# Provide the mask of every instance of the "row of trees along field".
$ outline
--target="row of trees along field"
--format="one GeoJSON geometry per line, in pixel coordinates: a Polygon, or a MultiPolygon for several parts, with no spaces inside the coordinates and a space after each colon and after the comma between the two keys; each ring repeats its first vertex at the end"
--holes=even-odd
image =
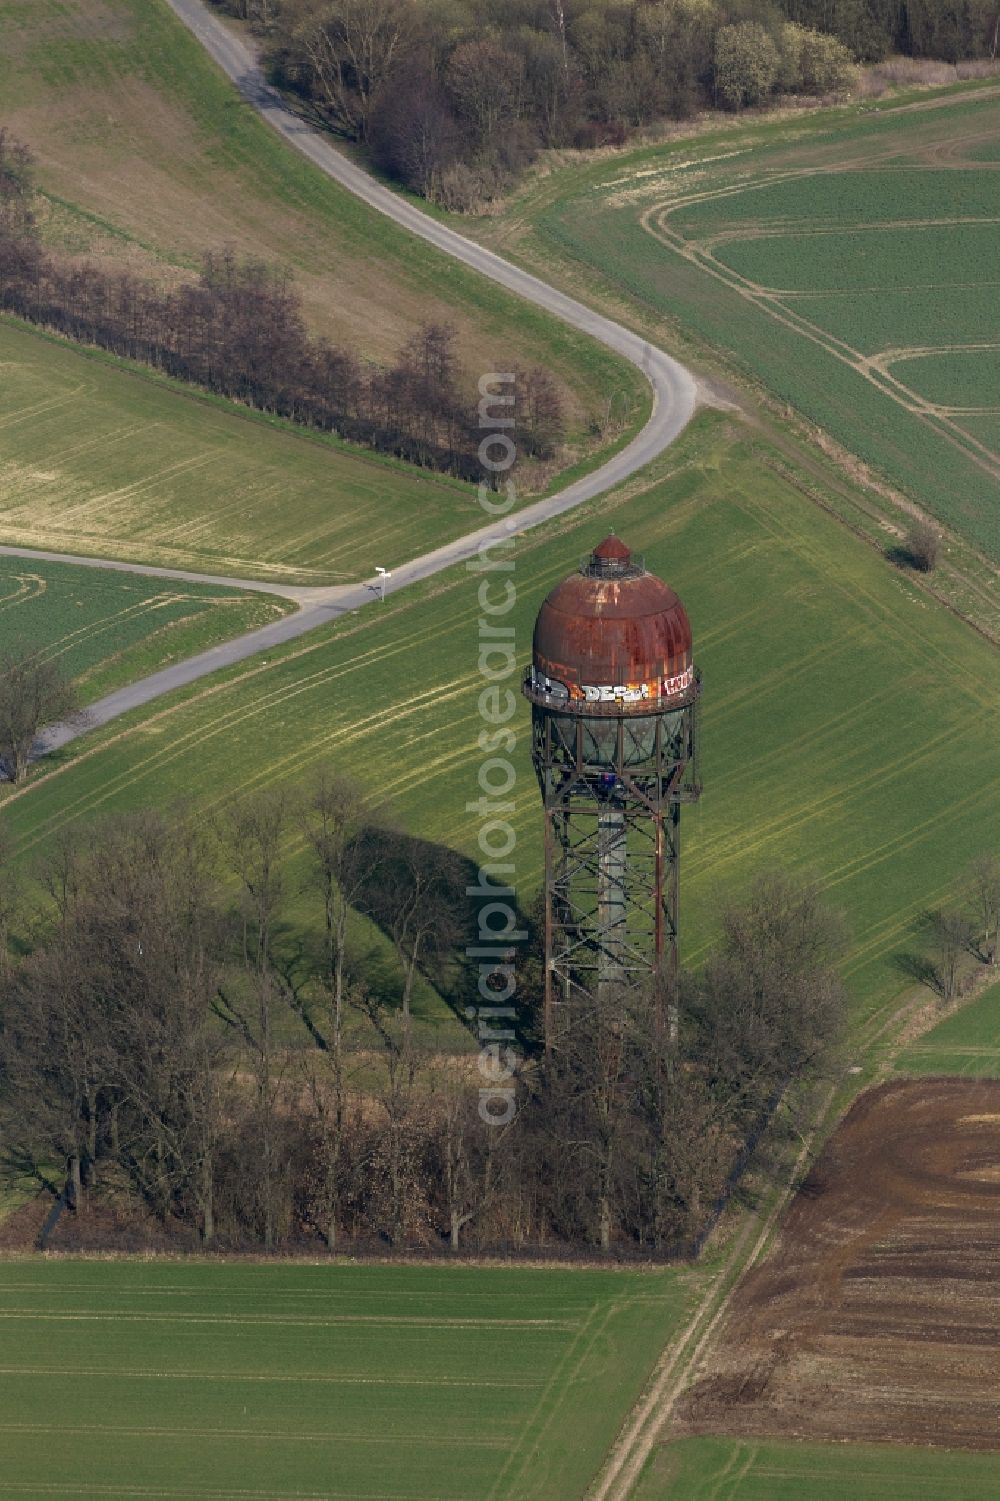
{"type": "Polygon", "coordinates": [[[523,917],[531,941],[516,956],[515,1117],[500,1127],[480,1119],[476,1032],[444,1054],[426,1041],[434,1030],[412,1015],[416,975],[429,974],[460,1020],[477,994],[478,966],[464,956],[477,922],[465,891],[475,882],[470,865],[451,851],[408,836],[354,784],[328,774],[293,793],[275,792],[235,804],[215,821],[148,814],[120,818],[62,841],[37,871],[25,872],[6,848],[0,861],[0,1159],[7,1177],[32,1180],[69,1201],[72,1225],[93,1244],[216,1244],[269,1250],[296,1244],[532,1250],[594,1246],[627,1254],[662,1254],[696,1241],[748,1145],[790,1086],[829,1067],[843,1015],[843,994],[834,970],[840,928],[813,888],[770,877],[723,917],[721,945],[698,976],[686,976],[678,993],[678,1036],[669,1042],[648,993],[624,988],[612,1003],[581,994],[566,1011],[550,1057],[539,1046],[535,1028],[541,976],[537,921],[523,917]],[[356,952],[348,940],[355,912],[371,918],[398,962],[356,952]]]}
{"type": "Polygon", "coordinates": [[[1000,40],[1000,7],[995,0],[781,0],[781,8],[790,18],[806,26],[817,27],[838,37],[859,59],[878,62],[891,53],[950,62],[969,58],[996,57],[1000,40]]]}
{"type": "Polygon", "coordinates": [[[304,97],[330,127],[368,145],[376,163],[409,187],[453,209],[466,209],[501,192],[540,147],[619,145],[632,129],[663,117],[684,118],[706,103],[738,108],[784,93],[828,94],[843,90],[853,78],[852,55],[837,39],[791,21],[770,0],[427,0],[218,0],[223,7],[257,23],[266,35],[267,63],[274,82],[304,97]]]}
{"type": "MultiPolygon", "coordinates": [[[[510,955],[516,982],[510,1040],[493,1052],[518,1107],[508,1124],[488,1124],[480,1117],[476,1010],[483,1005],[479,988],[475,867],[452,850],[405,834],[387,806],[344,777],[323,771],[307,785],[236,802],[214,820],[151,814],[121,817],[64,839],[34,872],[0,841],[0,1172],[22,1184],[32,1180],[71,1205],[76,1233],[91,1245],[209,1244],[269,1250],[310,1244],[549,1252],[594,1247],[619,1254],[669,1254],[697,1244],[768,1122],[770,1148],[801,1124],[811,1082],[836,1068],[846,1000],[835,969],[844,934],[814,885],[768,874],[719,915],[721,939],[698,974],[682,974],[667,1024],[648,990],[628,986],[603,999],[580,992],[563,1008],[550,1054],[537,1036],[543,977],[540,910],[518,915],[528,941],[510,955]],[[427,978],[454,1013],[448,1052],[433,1044],[434,1028],[413,1015],[419,977],[427,978]],[[356,935],[359,913],[382,935],[383,950],[356,935]]],[[[970,962],[996,964],[1000,918],[1000,862],[986,854],[971,867],[967,905],[922,916],[923,955],[899,955],[900,969],[952,999],[970,962]]],[[[754,1176],[765,1182],[769,1159],[758,1145],[754,1176]]]]}
{"type": "MultiPolygon", "coordinates": [[[[206,255],[197,281],[164,291],[133,275],[59,255],[42,246],[36,215],[30,153],[0,128],[0,309],[68,336],[133,359],[246,404],[424,466],[476,480],[482,477],[476,386],[458,364],[451,328],[428,324],[406,342],[393,366],[383,369],[363,364],[351,353],[307,333],[299,297],[286,276],[255,260],[240,260],[231,252],[206,255]]],[[[549,458],[564,435],[564,414],[554,379],[541,366],[521,371],[509,362],[496,367],[515,373],[512,416],[516,424],[519,457],[549,458]]]]}
{"type": "Polygon", "coordinates": [[[367,145],[376,164],[412,189],[454,210],[467,210],[500,194],[540,148],[622,143],[631,130],[662,118],[685,118],[706,105],[738,109],[785,95],[832,96],[851,87],[855,60],[875,61],[894,51],[947,60],[996,55],[1000,10],[995,0],[640,0],[214,0],[222,8],[254,23],[264,33],[267,65],[276,84],[300,95],[330,128],[367,145]]]}

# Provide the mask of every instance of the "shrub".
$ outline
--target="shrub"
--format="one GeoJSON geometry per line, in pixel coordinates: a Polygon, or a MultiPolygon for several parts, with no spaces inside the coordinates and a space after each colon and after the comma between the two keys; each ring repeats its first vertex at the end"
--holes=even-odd
{"type": "Polygon", "coordinates": [[[761,104],[773,90],[779,74],[779,53],[774,41],[764,26],[757,22],[743,22],[720,29],[716,45],[715,66],[716,91],[722,102],[731,110],[761,104]]]}
{"type": "Polygon", "coordinates": [[[937,563],[941,539],[936,530],[927,522],[917,521],[908,530],[905,541],[905,550],[911,566],[921,572],[927,573],[932,572],[937,563]]]}
{"type": "Polygon", "coordinates": [[[810,28],[790,22],[782,27],[779,40],[779,58],[778,87],[787,92],[820,95],[845,92],[857,81],[857,72],[847,48],[835,38],[810,28]]]}

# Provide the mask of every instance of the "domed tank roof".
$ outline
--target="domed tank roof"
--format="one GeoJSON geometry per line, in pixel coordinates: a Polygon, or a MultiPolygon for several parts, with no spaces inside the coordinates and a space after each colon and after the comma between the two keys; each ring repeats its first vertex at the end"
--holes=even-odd
{"type": "Polygon", "coordinates": [[[533,643],[533,665],[526,691],[533,701],[554,705],[560,701],[646,708],[664,707],[688,697],[694,683],[691,630],[686,611],[674,590],[650,572],[613,532],[598,546],[580,569],[555,587],[542,604],[536,621],[533,643]]]}
{"type": "Polygon", "coordinates": [[[631,558],[630,548],[612,531],[595,550],[591,558],[604,561],[615,560],[626,562],[631,558]]]}

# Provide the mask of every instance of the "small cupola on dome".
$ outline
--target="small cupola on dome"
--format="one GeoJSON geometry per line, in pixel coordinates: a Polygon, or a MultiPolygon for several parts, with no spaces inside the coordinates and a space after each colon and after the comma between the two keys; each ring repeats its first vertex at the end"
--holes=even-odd
{"type": "Polygon", "coordinates": [[[630,548],[612,531],[595,549],[588,559],[584,561],[580,571],[587,577],[608,579],[634,577],[644,572],[642,558],[634,559],[630,548]]]}

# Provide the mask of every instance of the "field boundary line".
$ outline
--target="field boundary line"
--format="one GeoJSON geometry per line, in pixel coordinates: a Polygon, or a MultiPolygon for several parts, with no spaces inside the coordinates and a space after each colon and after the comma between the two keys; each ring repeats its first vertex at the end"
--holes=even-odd
{"type": "MultiPolygon", "coordinates": [[[[811,295],[798,289],[771,288],[755,282],[716,257],[712,248],[718,238],[745,240],[767,238],[769,234],[734,233],[727,237],[710,235],[706,240],[689,239],[665,221],[691,202],[736,196],[783,181],[842,174],[857,170],[852,164],[793,172],[779,178],[693,195],[691,199],[654,203],[638,217],[644,231],[704,274],[709,275],[793,333],[812,342],[846,366],[965,455],[967,459],[993,478],[997,476],[1000,457],[927,401],[876,363],[877,357],[866,356],[838,336],[829,332],[786,305],[785,296],[811,295]]],[[[800,232],[794,227],[781,231],[774,230],[771,237],[794,235],[800,232]]],[[[835,225],[824,229],[802,233],[829,234],[838,232],[835,225]]],[[[893,226],[880,224],[882,231],[893,226]]]]}
{"type": "MultiPolygon", "coordinates": [[[[131,1498],[153,1501],[359,1501],[357,1491],[348,1492],[327,1490],[317,1492],[203,1488],[195,1490],[188,1486],[181,1490],[141,1485],[122,1485],[101,1483],[89,1485],[78,1480],[71,1483],[44,1482],[37,1483],[0,1480],[0,1494],[70,1496],[79,1501],[88,1494],[99,1501],[120,1497],[127,1501],[131,1498]]],[[[413,1494],[367,1492],[363,1501],[414,1501],[413,1494]]]]}
{"type": "MultiPolygon", "coordinates": [[[[645,1429],[636,1421],[631,1431],[632,1444],[623,1441],[619,1457],[612,1452],[602,1486],[588,1494],[588,1501],[626,1501],[644,1466],[670,1418],[677,1399],[690,1380],[742,1282],[766,1251],[778,1220],[790,1201],[798,1178],[836,1100],[841,1081],[835,1080],[830,1086],[807,1136],[801,1137],[801,1149],[771,1209],[750,1252],[701,1333],[696,1346],[669,1389],[661,1392],[657,1383],[644,1403],[645,1429]]],[[[898,1032],[908,1016],[927,1009],[921,988],[913,988],[888,1017],[872,1016],[854,1039],[858,1055],[871,1052],[881,1036],[894,1028],[898,1032]]],[[[866,1089],[891,1077],[894,1061],[913,1044],[897,1036],[878,1061],[873,1077],[864,1083],[866,1089]]],[[[955,1008],[956,1012],[995,982],[996,977],[987,971],[979,985],[955,1008]]],[[[735,1261],[746,1235],[741,1236],[731,1261],[735,1261]]],[[[932,1016],[921,1036],[937,1023],[932,1016]]],[[[857,1093],[840,1106],[846,1110],[856,1097],[857,1093]]]]}
{"type": "Polygon", "coordinates": [[[745,1259],[740,1258],[753,1229],[755,1219],[750,1219],[738,1236],[732,1252],[717,1281],[718,1300],[703,1301],[676,1345],[666,1350],[646,1392],[633,1410],[634,1418],[614,1446],[588,1495],[588,1501],[626,1501],[671,1414],[675,1403],[747,1273],[754,1267],[766,1248],[775,1224],[791,1197],[796,1182],[833,1103],[837,1086],[832,1084],[779,1192],[774,1200],[745,1259]]]}
{"type": "Polygon", "coordinates": [[[545,1385],[542,1381],[447,1377],[433,1378],[305,1373],[280,1373],[276,1374],[216,1371],[150,1370],[120,1367],[88,1367],[61,1365],[57,1366],[34,1366],[0,1367],[0,1377],[57,1376],[69,1379],[78,1376],[119,1379],[204,1381],[231,1383],[275,1383],[436,1387],[463,1389],[468,1387],[490,1389],[535,1390],[545,1385]]]}
{"type": "Polygon", "coordinates": [[[490,1438],[479,1434],[444,1434],[426,1429],[416,1432],[376,1432],[371,1429],[361,1432],[348,1432],[331,1428],[327,1431],[278,1430],[259,1427],[252,1422],[243,1427],[213,1427],[136,1425],[132,1424],[65,1424],[61,1422],[0,1423],[0,1434],[27,1434],[50,1435],[59,1433],[79,1437],[105,1437],[235,1439],[245,1442],[339,1443],[345,1442],[375,1445],[406,1443],[447,1447],[459,1446],[486,1449],[505,1449],[508,1445],[503,1437],[490,1438]]]}
{"type": "Polygon", "coordinates": [[[0,1320],[28,1320],[42,1322],[83,1322],[209,1324],[225,1327],[300,1328],[334,1328],[352,1325],[373,1325],[394,1329],[406,1327],[444,1329],[460,1328],[518,1330],[539,1328],[564,1332],[581,1332],[577,1324],[566,1320],[537,1318],[518,1319],[506,1318],[497,1319],[464,1317],[448,1318],[426,1316],[345,1314],[326,1317],[311,1317],[307,1315],[281,1315],[199,1314],[170,1310],[148,1312],[118,1309],[103,1312],[57,1311],[49,1312],[26,1308],[0,1308],[0,1320]]]}

